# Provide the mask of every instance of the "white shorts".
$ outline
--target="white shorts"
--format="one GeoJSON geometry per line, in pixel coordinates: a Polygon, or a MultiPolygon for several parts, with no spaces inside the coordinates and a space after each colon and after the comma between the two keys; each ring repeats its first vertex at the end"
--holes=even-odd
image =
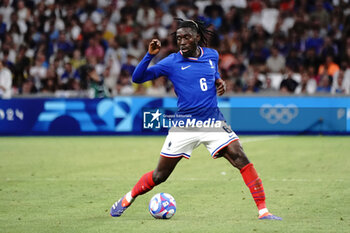
{"type": "Polygon", "coordinates": [[[232,131],[230,127],[223,123],[222,127],[214,131],[206,130],[196,130],[185,128],[172,128],[170,129],[162,148],[160,155],[166,157],[174,158],[179,157],[184,157],[189,159],[193,150],[199,146],[200,144],[204,144],[211,155],[215,159],[216,159],[220,150],[227,146],[234,141],[239,140],[238,136],[232,131]]]}

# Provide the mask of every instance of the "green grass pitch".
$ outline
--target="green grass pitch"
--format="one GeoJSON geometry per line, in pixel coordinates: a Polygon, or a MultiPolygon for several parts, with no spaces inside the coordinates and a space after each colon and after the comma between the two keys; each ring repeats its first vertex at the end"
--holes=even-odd
{"type": "Polygon", "coordinates": [[[261,221],[257,219],[257,210],[248,190],[242,180],[240,173],[224,159],[213,160],[203,145],[196,149],[189,160],[183,159],[168,180],[145,195],[138,197],[132,206],[119,218],[109,217],[109,210],[112,204],[133,187],[141,175],[155,168],[159,157],[159,153],[165,137],[0,137],[0,233],[12,233],[69,232],[73,233],[120,232],[215,232],[219,233],[230,232],[350,232],[350,137],[302,136],[272,136],[248,137],[241,137],[246,153],[255,166],[263,182],[267,198],[267,205],[271,212],[282,217],[284,221],[261,221]],[[148,212],[148,202],[152,196],[160,191],[172,194],[177,202],[177,212],[171,220],[156,220],[148,212]]]}

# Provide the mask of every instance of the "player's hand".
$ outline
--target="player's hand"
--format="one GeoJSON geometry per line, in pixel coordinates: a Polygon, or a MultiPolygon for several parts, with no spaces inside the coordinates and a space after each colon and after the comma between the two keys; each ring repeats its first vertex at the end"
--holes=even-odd
{"type": "Polygon", "coordinates": [[[224,81],[220,78],[218,79],[216,79],[215,83],[217,91],[217,94],[220,96],[224,94],[226,90],[226,85],[225,81],[224,81]]]}
{"type": "Polygon", "coordinates": [[[161,46],[161,42],[157,39],[152,39],[152,40],[149,45],[148,50],[149,54],[154,55],[158,54],[160,50],[161,46]]]}

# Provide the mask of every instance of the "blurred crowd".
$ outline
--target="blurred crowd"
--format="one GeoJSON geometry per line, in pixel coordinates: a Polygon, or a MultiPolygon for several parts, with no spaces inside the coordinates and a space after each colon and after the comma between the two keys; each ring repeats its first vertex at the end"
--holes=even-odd
{"type": "Polygon", "coordinates": [[[159,38],[162,43],[162,50],[153,61],[155,63],[169,54],[178,51],[172,33],[176,31],[176,18],[201,20],[216,34],[210,38],[208,46],[217,49],[220,55],[219,69],[221,76],[227,83],[227,95],[247,93],[278,94],[350,94],[350,0],[184,0],[78,0],[74,1],[62,0],[0,0],[0,98],[33,95],[65,97],[105,97],[121,95],[146,95],[157,96],[174,95],[171,83],[164,77],[140,85],[132,84],[131,76],[136,66],[145,54],[149,41],[153,38],[159,38]]]}

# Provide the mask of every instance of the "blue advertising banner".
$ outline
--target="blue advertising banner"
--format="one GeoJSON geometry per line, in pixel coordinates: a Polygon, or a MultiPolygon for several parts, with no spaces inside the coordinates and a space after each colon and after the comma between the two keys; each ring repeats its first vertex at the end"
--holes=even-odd
{"type": "MultiPolygon", "coordinates": [[[[0,100],[0,135],[133,135],[156,134],[166,134],[168,129],[159,129],[145,130],[145,120],[156,123],[163,114],[170,114],[176,106],[176,98],[170,97],[161,98],[151,97],[114,97],[116,98],[98,99],[23,99],[0,100]],[[167,112],[156,111],[160,109],[167,112]]],[[[288,133],[292,134],[309,133],[313,134],[318,133],[350,134],[350,97],[224,97],[219,99],[219,106],[227,121],[235,132],[252,134],[267,133],[288,133]]]]}

